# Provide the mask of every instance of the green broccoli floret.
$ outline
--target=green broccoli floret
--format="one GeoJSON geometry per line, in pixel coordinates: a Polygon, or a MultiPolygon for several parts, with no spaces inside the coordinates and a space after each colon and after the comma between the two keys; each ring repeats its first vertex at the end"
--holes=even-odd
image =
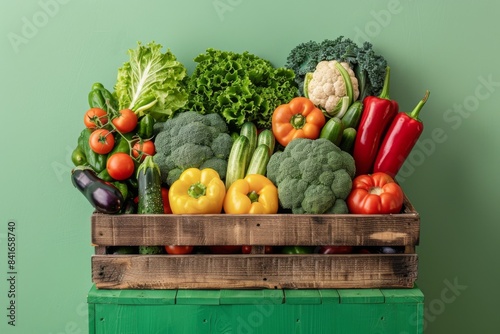
{"type": "Polygon", "coordinates": [[[267,177],[278,187],[278,195],[281,207],[285,209],[291,209],[292,213],[308,213],[312,214],[331,213],[349,213],[345,200],[352,189],[352,181],[355,176],[355,166],[353,157],[327,139],[318,139],[314,140],[302,138],[295,138],[283,150],[275,152],[271,157],[267,166],[267,177]]]}
{"type": "Polygon", "coordinates": [[[367,95],[379,95],[383,87],[387,63],[386,59],[382,56],[375,53],[371,43],[365,41],[361,47],[350,39],[340,35],[337,39],[326,39],[319,43],[314,41],[299,44],[291,50],[284,67],[291,69],[295,72],[295,80],[299,87],[299,93],[303,96],[303,90],[304,78],[308,72],[314,72],[317,64],[321,61],[325,61],[336,60],[342,62],[347,62],[353,70],[358,81],[360,93],[358,99],[362,101],[367,95]]]}
{"type": "Polygon", "coordinates": [[[193,167],[202,169],[208,167],[215,169],[224,180],[227,167],[227,161],[232,145],[232,140],[225,122],[220,115],[214,113],[205,115],[202,115],[194,111],[185,111],[178,114],[156,127],[156,132],[155,143],[156,153],[154,156],[154,160],[159,166],[163,182],[170,186],[185,169],[193,167]]]}

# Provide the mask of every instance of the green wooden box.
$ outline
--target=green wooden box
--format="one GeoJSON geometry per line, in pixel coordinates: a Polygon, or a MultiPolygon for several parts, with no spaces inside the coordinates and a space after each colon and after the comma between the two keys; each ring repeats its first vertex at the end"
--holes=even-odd
{"type": "Polygon", "coordinates": [[[328,333],[367,334],[375,333],[402,334],[415,334],[423,332],[423,309],[424,297],[421,291],[416,287],[409,289],[310,289],[202,290],[109,290],[96,289],[94,285],[88,295],[89,319],[89,334],[96,334],[154,334],[170,333],[177,334],[187,334],[222,333],[226,334],[271,333],[293,333],[316,334],[328,333]]]}

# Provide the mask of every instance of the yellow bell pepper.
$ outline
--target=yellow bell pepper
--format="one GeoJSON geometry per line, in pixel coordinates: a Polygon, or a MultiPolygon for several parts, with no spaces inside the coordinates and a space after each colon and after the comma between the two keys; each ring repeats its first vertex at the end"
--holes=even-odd
{"type": "Polygon", "coordinates": [[[226,191],[224,182],[220,178],[219,174],[213,169],[207,168],[201,170],[197,168],[187,168],[180,176],[170,187],[168,196],[171,209],[173,214],[218,214],[222,212],[223,203],[226,191]]]}
{"type": "Polygon", "coordinates": [[[276,186],[268,178],[263,175],[257,174],[251,174],[242,179],[237,180],[228,188],[224,202],[224,211],[228,214],[276,214],[278,211],[278,194],[276,186]]]}

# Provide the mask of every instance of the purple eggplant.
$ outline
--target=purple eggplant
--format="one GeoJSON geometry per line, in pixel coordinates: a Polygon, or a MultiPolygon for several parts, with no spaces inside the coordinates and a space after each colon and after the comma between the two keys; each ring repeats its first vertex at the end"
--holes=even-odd
{"type": "Polygon", "coordinates": [[[100,179],[94,171],[87,167],[80,167],[80,166],[73,169],[71,175],[72,183],[87,199],[98,212],[109,214],[115,214],[120,212],[125,202],[122,194],[117,187],[100,179]]]}

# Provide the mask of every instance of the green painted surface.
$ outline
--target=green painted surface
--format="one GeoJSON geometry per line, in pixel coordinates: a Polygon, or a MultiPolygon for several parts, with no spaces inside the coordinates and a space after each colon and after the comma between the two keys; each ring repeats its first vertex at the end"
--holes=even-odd
{"type": "Polygon", "coordinates": [[[89,324],[92,334],[117,333],[131,334],[136,333],[173,333],[177,334],[208,333],[212,334],[227,333],[362,333],[405,333],[418,334],[422,333],[423,295],[419,289],[357,290],[316,289],[300,290],[160,290],[154,291],[126,290],[118,296],[108,291],[92,288],[88,295],[89,307],[89,324]],[[138,296],[149,295],[154,299],[155,303],[148,303],[138,296]],[[172,293],[177,295],[175,306],[171,302],[172,293]]]}

